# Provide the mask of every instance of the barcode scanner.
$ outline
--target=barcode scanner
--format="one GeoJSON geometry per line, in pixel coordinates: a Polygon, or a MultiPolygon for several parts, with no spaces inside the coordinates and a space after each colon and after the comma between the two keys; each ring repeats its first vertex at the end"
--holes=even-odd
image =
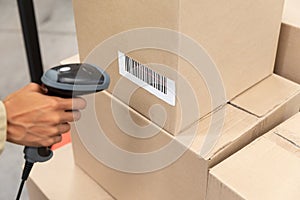
{"type": "MultiPolygon", "coordinates": [[[[66,98],[70,98],[87,94],[98,92],[108,88],[110,81],[109,75],[101,69],[90,64],[83,63],[79,64],[70,64],[57,66],[52,68],[45,72],[41,79],[42,83],[48,90],[47,94],[52,96],[56,96],[66,98]]],[[[50,159],[53,154],[50,148],[46,147],[32,148],[34,147],[26,147],[24,151],[26,161],[33,162],[44,162],[50,159]]]]}
{"type": "MultiPolygon", "coordinates": [[[[81,64],[70,64],[57,66],[50,69],[44,73],[41,79],[42,83],[48,90],[48,95],[61,97],[66,98],[70,98],[83,95],[88,94],[99,92],[108,88],[110,81],[110,77],[105,71],[98,67],[94,66],[90,64],[83,63],[81,64]]],[[[39,162],[44,162],[49,160],[54,155],[50,147],[25,147],[24,152],[25,156],[24,157],[26,161],[25,164],[22,176],[22,180],[18,194],[17,199],[20,198],[23,186],[29,175],[34,163],[39,162]]]]}
{"type": "MultiPolygon", "coordinates": [[[[108,74],[98,67],[90,64],[71,64],[54,67],[43,73],[43,68],[38,36],[37,28],[34,9],[33,0],[17,0],[18,7],[27,57],[31,81],[38,84],[43,84],[48,90],[48,95],[70,98],[86,94],[89,94],[101,91],[108,88],[110,81],[108,74]]],[[[35,162],[44,162],[50,159],[54,155],[50,147],[24,147],[25,160],[25,164],[22,175],[22,179],[16,199],[19,200],[22,192],[23,187],[35,162]]]]}
{"type": "Polygon", "coordinates": [[[100,68],[90,64],[82,63],[80,64],[70,64],[57,66],[52,68],[45,72],[41,79],[42,83],[47,89],[49,95],[70,98],[74,96],[77,96],[99,92],[108,88],[110,81],[109,75],[104,71],[100,68]]]}

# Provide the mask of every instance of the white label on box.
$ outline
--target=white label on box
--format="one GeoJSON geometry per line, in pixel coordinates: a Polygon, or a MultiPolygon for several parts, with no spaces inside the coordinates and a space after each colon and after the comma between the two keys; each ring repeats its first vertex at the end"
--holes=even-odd
{"type": "Polygon", "coordinates": [[[120,74],[139,86],[143,88],[152,94],[171,105],[175,106],[176,93],[175,92],[175,81],[172,80],[160,74],[146,66],[135,60],[129,57],[123,53],[119,51],[118,53],[119,71],[120,74]]]}

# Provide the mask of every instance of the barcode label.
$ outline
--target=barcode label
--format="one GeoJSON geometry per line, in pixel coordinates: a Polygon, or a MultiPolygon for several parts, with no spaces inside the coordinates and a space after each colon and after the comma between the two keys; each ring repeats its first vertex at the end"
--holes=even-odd
{"type": "Polygon", "coordinates": [[[118,53],[119,69],[119,73],[139,86],[143,88],[152,94],[163,100],[173,106],[175,106],[175,82],[166,77],[151,69],[145,65],[131,58],[123,53],[119,51],[118,53]]]}

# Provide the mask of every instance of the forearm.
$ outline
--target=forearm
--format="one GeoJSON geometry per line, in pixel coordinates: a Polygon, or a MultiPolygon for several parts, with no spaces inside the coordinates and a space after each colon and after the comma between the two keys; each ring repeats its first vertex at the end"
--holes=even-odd
{"type": "Polygon", "coordinates": [[[7,131],[7,126],[6,111],[3,103],[0,100],[0,155],[3,150],[6,139],[7,131]]]}

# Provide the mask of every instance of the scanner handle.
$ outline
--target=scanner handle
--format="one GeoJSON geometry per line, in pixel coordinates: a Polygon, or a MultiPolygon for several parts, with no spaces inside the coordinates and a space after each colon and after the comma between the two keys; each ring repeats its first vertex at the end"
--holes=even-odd
{"type": "Polygon", "coordinates": [[[24,157],[26,160],[27,161],[31,163],[42,162],[43,162],[47,161],[53,157],[53,152],[50,147],[30,147],[26,146],[24,149],[24,157]]]}

